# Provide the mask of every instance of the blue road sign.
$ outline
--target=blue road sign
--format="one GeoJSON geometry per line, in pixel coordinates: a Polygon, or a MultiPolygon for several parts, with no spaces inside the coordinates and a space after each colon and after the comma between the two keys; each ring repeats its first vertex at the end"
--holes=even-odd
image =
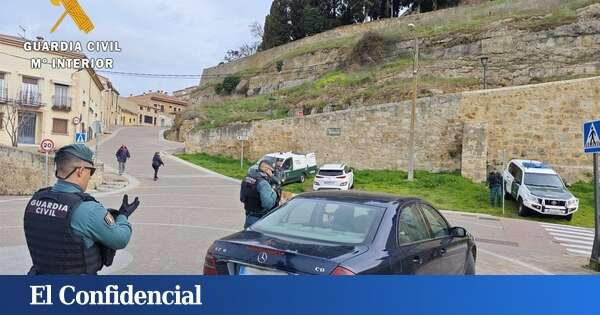
{"type": "Polygon", "coordinates": [[[588,122],[584,124],[583,133],[584,149],[585,153],[600,153],[600,138],[598,132],[600,129],[600,120],[596,121],[588,122]]]}
{"type": "Polygon", "coordinates": [[[83,132],[79,133],[76,133],[75,139],[75,143],[85,143],[87,140],[87,134],[83,132]]]}

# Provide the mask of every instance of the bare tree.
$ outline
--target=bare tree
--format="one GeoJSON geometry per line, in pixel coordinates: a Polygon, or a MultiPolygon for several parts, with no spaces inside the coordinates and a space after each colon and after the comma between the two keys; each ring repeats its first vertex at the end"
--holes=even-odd
{"type": "Polygon", "coordinates": [[[263,39],[264,34],[264,30],[262,25],[258,22],[255,22],[249,25],[251,35],[257,40],[251,43],[245,43],[241,45],[238,49],[232,50],[228,50],[224,58],[224,62],[229,62],[246,57],[253,55],[258,51],[263,39]]]}
{"type": "Polygon", "coordinates": [[[262,42],[264,35],[264,29],[262,25],[258,22],[255,21],[249,26],[251,34],[258,40],[261,42],[262,42]]]}
{"type": "Polygon", "coordinates": [[[1,111],[2,115],[0,115],[2,125],[5,129],[11,141],[12,147],[17,147],[19,134],[24,124],[24,115],[21,115],[21,106],[17,102],[9,101],[4,104],[0,106],[1,111]]]}

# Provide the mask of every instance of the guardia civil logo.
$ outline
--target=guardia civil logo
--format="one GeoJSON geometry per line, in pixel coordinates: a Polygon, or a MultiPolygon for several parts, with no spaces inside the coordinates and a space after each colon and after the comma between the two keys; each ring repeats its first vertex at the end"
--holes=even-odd
{"type": "Polygon", "coordinates": [[[80,5],[77,0],[50,0],[51,4],[55,6],[62,6],[65,10],[57,22],[56,22],[51,30],[51,33],[54,33],[68,14],[71,17],[80,30],[86,33],[91,32],[95,27],[91,20],[80,5]]]}

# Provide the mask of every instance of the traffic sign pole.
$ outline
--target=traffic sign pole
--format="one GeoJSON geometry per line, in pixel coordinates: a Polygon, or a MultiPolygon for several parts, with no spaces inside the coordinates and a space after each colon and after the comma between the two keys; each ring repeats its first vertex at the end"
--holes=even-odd
{"type": "Polygon", "coordinates": [[[45,155],[45,187],[48,187],[49,185],[49,154],[46,150],[45,155]]]}
{"type": "Polygon", "coordinates": [[[49,152],[51,152],[54,148],[54,142],[50,139],[45,139],[40,142],[40,147],[45,153],[45,164],[44,179],[45,187],[49,187],[49,152]]]}
{"type": "Polygon", "coordinates": [[[240,165],[241,169],[243,169],[243,165],[244,149],[244,142],[242,139],[241,144],[241,154],[240,165]]]}
{"type": "Polygon", "coordinates": [[[595,230],[595,234],[591,257],[590,260],[590,267],[596,271],[600,271],[600,242],[599,238],[600,234],[600,225],[599,227],[600,217],[599,205],[600,199],[599,181],[598,166],[598,153],[594,153],[593,156],[594,188],[594,206],[595,230]]]}

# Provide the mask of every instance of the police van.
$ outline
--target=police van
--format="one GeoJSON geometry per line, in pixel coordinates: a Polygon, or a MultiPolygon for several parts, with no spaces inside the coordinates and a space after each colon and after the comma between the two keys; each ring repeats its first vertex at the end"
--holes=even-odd
{"type": "Polygon", "coordinates": [[[283,172],[282,184],[288,184],[296,182],[304,183],[305,179],[310,175],[315,174],[317,170],[317,165],[315,153],[304,154],[292,152],[281,152],[277,153],[271,153],[266,155],[257,162],[258,163],[263,160],[266,160],[270,162],[274,165],[278,160],[283,162],[282,168],[283,172]]]}
{"type": "Polygon", "coordinates": [[[569,191],[561,178],[553,169],[539,161],[523,160],[512,160],[502,174],[506,197],[514,199],[518,204],[518,212],[519,216],[526,216],[533,212],[535,212],[546,215],[552,215],[561,216],[570,221],[573,214],[578,210],[579,200],[569,191]]]}

